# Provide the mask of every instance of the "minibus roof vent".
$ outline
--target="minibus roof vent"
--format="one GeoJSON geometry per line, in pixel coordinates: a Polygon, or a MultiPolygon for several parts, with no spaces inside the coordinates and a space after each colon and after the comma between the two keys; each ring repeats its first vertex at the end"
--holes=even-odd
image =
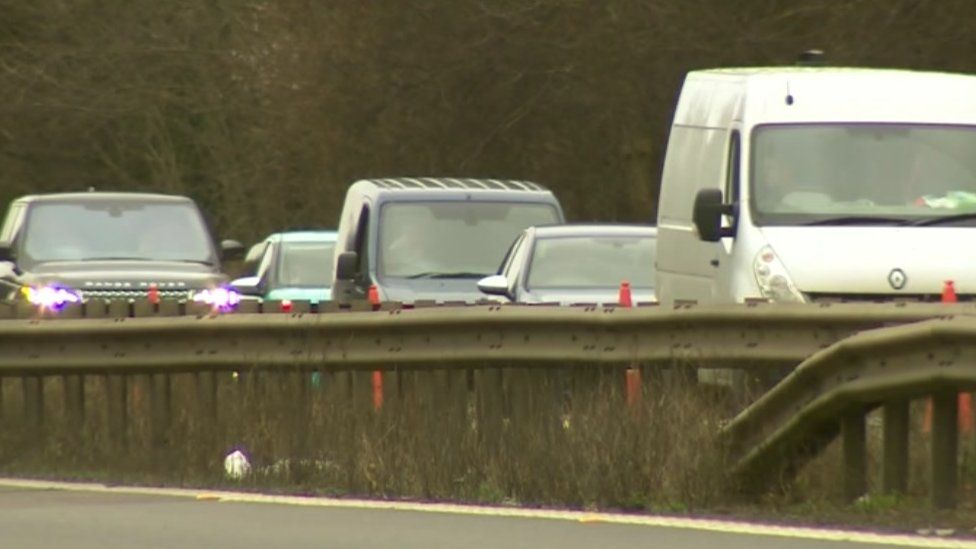
{"type": "Polygon", "coordinates": [[[799,66],[821,66],[825,65],[825,54],[823,50],[817,49],[811,49],[802,52],[798,57],[796,64],[799,66]]]}

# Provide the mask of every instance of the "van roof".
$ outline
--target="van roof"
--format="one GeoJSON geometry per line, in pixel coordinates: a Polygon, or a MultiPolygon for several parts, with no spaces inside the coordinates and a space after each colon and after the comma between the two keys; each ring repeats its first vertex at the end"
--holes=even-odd
{"type": "Polygon", "coordinates": [[[368,185],[379,189],[395,191],[422,191],[426,190],[447,191],[455,190],[469,192],[476,191],[511,191],[548,192],[548,189],[541,185],[530,181],[517,180],[459,178],[406,177],[399,178],[381,178],[360,180],[357,184],[368,185]]]}
{"type": "Polygon", "coordinates": [[[675,123],[707,127],[727,127],[733,121],[740,121],[746,126],[763,123],[842,122],[889,122],[976,125],[976,75],[913,70],[835,67],[782,67],[751,67],[707,69],[688,73],[675,114],[675,123]]]}

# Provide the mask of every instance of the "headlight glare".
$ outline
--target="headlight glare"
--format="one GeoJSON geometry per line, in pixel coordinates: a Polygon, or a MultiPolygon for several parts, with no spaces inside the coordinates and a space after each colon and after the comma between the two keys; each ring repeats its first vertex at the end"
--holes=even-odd
{"type": "Polygon", "coordinates": [[[234,309],[240,303],[240,294],[232,288],[223,286],[210,289],[206,289],[194,292],[192,300],[198,303],[205,303],[209,305],[215,310],[226,312],[234,309]]]}
{"type": "Polygon", "coordinates": [[[37,287],[26,286],[21,289],[21,293],[28,302],[42,310],[48,310],[57,312],[61,310],[70,303],[81,303],[81,295],[73,289],[64,286],[52,285],[45,285],[37,287]]]}

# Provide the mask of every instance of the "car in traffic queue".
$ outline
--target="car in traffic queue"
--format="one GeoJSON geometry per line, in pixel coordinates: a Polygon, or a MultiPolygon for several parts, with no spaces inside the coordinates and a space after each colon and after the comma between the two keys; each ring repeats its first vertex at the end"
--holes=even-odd
{"type": "Polygon", "coordinates": [[[512,245],[497,274],[479,280],[478,287],[485,294],[504,297],[515,303],[557,303],[563,305],[582,303],[617,303],[621,286],[625,282],[629,285],[633,302],[655,302],[655,265],[657,229],[652,226],[612,224],[565,224],[530,227],[522,232],[512,245]]]}
{"type": "Polygon", "coordinates": [[[234,240],[223,240],[217,248],[202,211],[192,199],[182,196],[148,193],[92,192],[24,195],[12,201],[0,229],[0,294],[8,301],[25,300],[43,309],[58,310],[67,304],[93,300],[177,299],[205,302],[221,309],[231,308],[236,302],[236,295],[226,288],[228,276],[221,271],[221,261],[242,255],[243,245],[234,240]]]}
{"type": "Polygon", "coordinates": [[[404,177],[361,180],[354,183],[348,189],[339,221],[333,287],[334,300],[345,303],[374,299],[407,303],[428,300],[447,302],[475,302],[485,298],[476,286],[478,280],[494,272],[514,238],[526,228],[535,225],[563,223],[565,219],[559,201],[549,189],[533,181],[464,178],[404,177]]]}
{"type": "Polygon", "coordinates": [[[333,256],[336,240],[336,231],[292,231],[273,234],[251,247],[244,262],[253,268],[251,275],[233,280],[232,286],[244,296],[279,301],[307,301],[317,303],[331,300],[331,285],[333,274],[333,256]]]}

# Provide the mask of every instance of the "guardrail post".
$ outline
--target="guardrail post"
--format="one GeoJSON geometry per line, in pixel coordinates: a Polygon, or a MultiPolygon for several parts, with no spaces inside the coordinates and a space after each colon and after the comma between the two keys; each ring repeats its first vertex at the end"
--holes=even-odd
{"type": "Polygon", "coordinates": [[[214,423],[218,417],[217,400],[217,386],[216,373],[212,371],[196,372],[196,379],[198,399],[201,413],[206,420],[214,423]]]}
{"type": "Polygon", "coordinates": [[[844,496],[847,501],[852,501],[863,495],[866,491],[866,441],[865,412],[863,408],[858,408],[843,415],[841,419],[844,469],[844,496]]]}
{"type": "Polygon", "coordinates": [[[85,420],[84,391],[84,377],[81,375],[66,375],[62,376],[64,396],[64,411],[69,439],[73,442],[77,442],[80,438],[81,431],[85,420]]]}
{"type": "Polygon", "coordinates": [[[43,378],[38,376],[27,376],[22,378],[24,398],[24,413],[28,429],[35,440],[42,440],[41,431],[43,424],[43,410],[44,406],[43,393],[43,378]]]}
{"type": "Polygon", "coordinates": [[[883,408],[883,492],[890,494],[902,494],[906,492],[907,488],[909,453],[909,422],[910,400],[899,400],[886,403],[883,408]]]}
{"type": "Polygon", "coordinates": [[[105,387],[109,436],[112,445],[116,448],[124,448],[127,444],[127,425],[128,421],[127,390],[127,379],[124,375],[110,374],[104,377],[105,387]]]}
{"type": "Polygon", "coordinates": [[[151,446],[159,449],[165,445],[171,417],[171,389],[170,376],[166,374],[150,374],[149,379],[149,396],[151,416],[151,446]]]}
{"type": "Polygon", "coordinates": [[[934,507],[941,509],[955,508],[956,500],[956,488],[958,472],[958,399],[956,391],[943,391],[932,396],[933,403],[931,452],[932,474],[932,502],[934,507]]]}

